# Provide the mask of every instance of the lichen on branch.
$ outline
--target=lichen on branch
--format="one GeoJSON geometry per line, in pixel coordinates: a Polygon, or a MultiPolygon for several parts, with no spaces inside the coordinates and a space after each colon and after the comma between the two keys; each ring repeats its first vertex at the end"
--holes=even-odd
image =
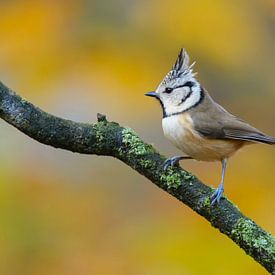
{"type": "Polygon", "coordinates": [[[23,99],[0,82],[0,117],[8,123],[35,140],[41,143],[71,151],[83,154],[90,154],[110,156],[117,158],[147,178],[153,183],[185,204],[209,221],[213,227],[218,228],[220,232],[226,235],[231,239],[249,255],[253,258],[270,272],[275,274],[275,238],[250,219],[243,215],[237,207],[223,196],[219,204],[211,207],[210,198],[214,190],[204,184],[192,174],[178,167],[171,167],[165,171],[163,170],[164,156],[160,155],[153,146],[142,141],[138,135],[130,128],[121,126],[115,122],[108,122],[104,115],[98,115],[98,122],[94,124],[77,123],[54,116],[43,111],[29,102],[23,99]]]}

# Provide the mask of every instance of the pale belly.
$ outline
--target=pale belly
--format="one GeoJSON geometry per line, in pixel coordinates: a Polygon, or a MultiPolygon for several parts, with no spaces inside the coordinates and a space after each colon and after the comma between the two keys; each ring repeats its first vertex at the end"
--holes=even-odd
{"type": "Polygon", "coordinates": [[[174,145],[188,156],[198,160],[209,161],[219,161],[224,158],[228,158],[238,150],[244,144],[240,141],[228,140],[208,139],[203,137],[194,130],[193,129],[193,125],[191,117],[187,114],[182,115],[173,116],[162,119],[162,125],[165,137],[169,139],[174,145]]]}

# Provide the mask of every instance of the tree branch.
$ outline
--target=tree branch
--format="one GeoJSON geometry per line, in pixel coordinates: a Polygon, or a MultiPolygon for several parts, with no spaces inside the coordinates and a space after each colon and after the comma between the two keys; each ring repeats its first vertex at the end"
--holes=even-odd
{"type": "Polygon", "coordinates": [[[240,247],[270,272],[275,274],[275,238],[257,225],[254,221],[243,215],[235,205],[225,198],[222,199],[218,205],[211,206],[210,200],[213,190],[201,182],[194,176],[188,172],[178,167],[170,168],[166,171],[163,171],[163,163],[165,158],[158,153],[151,145],[145,143],[129,128],[125,128],[114,122],[108,122],[104,116],[98,114],[98,122],[94,124],[77,123],[72,121],[56,117],[43,111],[20,97],[0,82],[0,117],[13,126],[30,137],[44,144],[83,154],[92,154],[110,156],[119,159],[150,180],[156,185],[176,198],[191,208],[200,215],[207,219],[212,225],[230,238],[240,247]]]}

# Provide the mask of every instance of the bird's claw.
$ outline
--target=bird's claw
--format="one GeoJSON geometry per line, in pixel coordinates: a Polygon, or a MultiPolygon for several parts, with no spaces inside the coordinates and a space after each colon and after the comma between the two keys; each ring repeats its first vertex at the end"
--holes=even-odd
{"type": "Polygon", "coordinates": [[[224,192],[224,190],[223,186],[219,186],[215,191],[213,195],[211,197],[211,206],[215,205],[213,204],[219,203],[222,196],[224,192]]]}
{"type": "Polygon", "coordinates": [[[179,162],[182,158],[183,157],[176,156],[174,157],[173,157],[166,159],[163,165],[163,170],[166,171],[170,166],[174,166],[179,164],[179,162]]]}

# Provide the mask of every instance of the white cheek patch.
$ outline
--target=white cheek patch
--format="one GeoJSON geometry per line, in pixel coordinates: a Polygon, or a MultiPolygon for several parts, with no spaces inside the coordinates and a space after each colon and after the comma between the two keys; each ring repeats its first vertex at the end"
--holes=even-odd
{"type": "Polygon", "coordinates": [[[202,96],[202,91],[200,86],[195,86],[191,88],[191,93],[184,102],[179,105],[174,105],[168,102],[167,101],[165,105],[164,103],[165,112],[167,116],[171,116],[171,115],[183,112],[191,108],[200,102],[201,99],[203,95],[202,96]]]}
{"type": "Polygon", "coordinates": [[[182,107],[182,111],[184,111],[196,105],[201,99],[201,88],[199,87],[194,87],[192,88],[192,92],[191,94],[181,106],[182,107]]]}

